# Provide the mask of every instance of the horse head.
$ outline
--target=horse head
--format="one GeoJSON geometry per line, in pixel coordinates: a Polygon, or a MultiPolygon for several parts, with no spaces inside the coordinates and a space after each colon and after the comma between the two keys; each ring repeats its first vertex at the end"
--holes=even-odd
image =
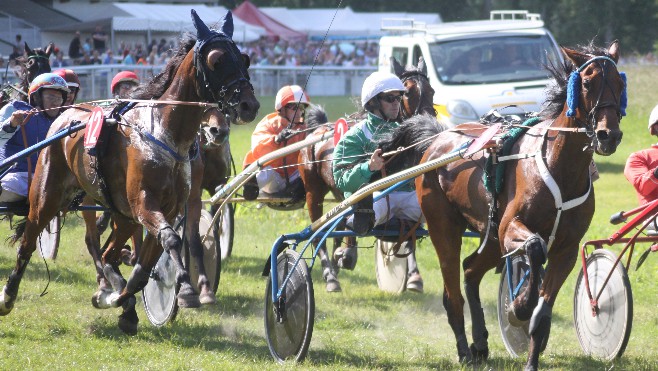
{"type": "Polygon", "coordinates": [[[622,138],[623,134],[620,128],[621,117],[625,115],[626,101],[626,86],[625,75],[617,70],[617,63],[619,59],[619,50],[618,41],[614,41],[606,52],[595,55],[566,48],[561,48],[568,60],[572,62],[574,69],[570,76],[567,88],[567,116],[572,117],[581,125],[585,126],[587,130],[592,136],[594,150],[600,155],[610,155],[614,153],[622,138]]]}
{"type": "Polygon", "coordinates": [[[240,52],[232,39],[233,31],[233,20],[230,10],[221,22],[220,30],[212,30],[207,27],[194,10],[191,10],[192,16],[197,33],[197,40],[194,48],[197,82],[197,94],[208,102],[214,102],[218,103],[220,111],[228,116],[229,120],[247,122],[253,121],[257,115],[260,105],[255,96],[248,72],[250,61],[247,55],[240,52]]]}
{"type": "Polygon", "coordinates": [[[51,68],[49,62],[49,58],[54,48],[54,44],[50,43],[44,51],[40,48],[30,49],[26,42],[25,44],[25,50],[23,58],[27,83],[28,84],[37,76],[41,74],[51,72],[51,68]]]}
{"type": "Polygon", "coordinates": [[[427,69],[423,57],[420,57],[417,66],[410,66],[404,67],[393,57],[391,57],[391,64],[393,65],[395,74],[401,79],[406,89],[406,91],[401,102],[401,114],[404,119],[420,114],[428,114],[436,117],[436,112],[434,107],[433,100],[435,92],[431,86],[427,74],[427,69]]]}
{"type": "Polygon", "coordinates": [[[228,141],[230,130],[230,123],[227,117],[220,110],[214,108],[207,110],[203,117],[200,130],[201,132],[201,140],[203,145],[212,147],[217,146],[221,146],[228,141]]]}

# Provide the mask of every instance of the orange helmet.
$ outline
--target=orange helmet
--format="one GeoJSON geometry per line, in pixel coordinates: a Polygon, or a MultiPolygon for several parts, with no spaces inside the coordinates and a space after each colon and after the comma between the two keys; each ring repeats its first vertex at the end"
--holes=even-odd
{"type": "Polygon", "coordinates": [[[112,80],[111,85],[111,90],[114,95],[115,93],[115,89],[120,83],[125,82],[132,82],[136,84],[139,84],[139,79],[137,75],[133,72],[131,71],[123,71],[118,73],[117,73],[112,80]]]}
{"type": "Polygon", "coordinates": [[[80,87],[80,83],[79,79],[77,75],[73,70],[69,69],[59,69],[52,72],[62,77],[66,81],[69,88],[73,87],[78,89],[79,91],[80,87]]]}
{"type": "Polygon", "coordinates": [[[283,107],[287,104],[292,103],[299,103],[303,104],[308,105],[310,104],[310,100],[307,94],[303,90],[300,86],[296,85],[289,85],[281,88],[277,93],[275,101],[275,110],[279,111],[283,107]]]}

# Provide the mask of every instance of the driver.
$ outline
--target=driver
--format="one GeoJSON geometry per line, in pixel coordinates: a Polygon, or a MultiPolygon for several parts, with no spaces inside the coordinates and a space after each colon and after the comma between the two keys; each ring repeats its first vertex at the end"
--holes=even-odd
{"type": "Polygon", "coordinates": [[[123,71],[116,74],[113,78],[111,84],[111,91],[113,96],[118,99],[125,99],[129,98],[130,93],[139,85],[139,78],[134,72],[130,71],[123,71]]]}
{"type": "MultiPolygon", "coordinates": [[[[367,112],[367,117],[348,131],[337,144],[334,152],[333,173],[337,188],[344,192],[346,198],[363,186],[371,182],[372,178],[382,170],[385,162],[381,149],[377,148],[377,142],[399,126],[400,103],[405,90],[403,83],[396,75],[377,71],[367,77],[363,84],[361,96],[362,106],[367,112]]],[[[358,234],[365,234],[372,227],[385,223],[394,217],[415,222],[424,220],[412,182],[408,182],[386,197],[379,199],[372,207],[374,212],[359,204],[355,213],[346,223],[358,234]]],[[[417,267],[412,239],[406,242],[408,250],[413,251],[408,257],[409,269],[406,289],[417,292],[423,292],[423,281],[417,267]]],[[[375,197],[380,192],[375,192],[375,197]]]]}
{"type": "MultiPolygon", "coordinates": [[[[635,152],[630,155],[625,165],[624,174],[627,179],[633,186],[635,190],[640,204],[645,204],[658,198],[658,144],[654,144],[649,148],[635,152]]],[[[658,136],[658,105],[656,105],[651,112],[648,122],[648,129],[651,136],[658,136]]]]}
{"type": "MultiPolygon", "coordinates": [[[[251,149],[247,154],[244,161],[244,168],[265,155],[291,144],[304,140],[306,136],[305,113],[306,108],[310,105],[310,99],[300,86],[296,85],[283,86],[277,93],[275,100],[275,112],[268,114],[258,123],[251,137],[251,149]]],[[[298,161],[299,150],[284,157],[270,161],[257,175],[244,185],[243,195],[246,200],[253,200],[257,198],[260,191],[269,194],[276,194],[286,190],[286,196],[292,196],[293,201],[303,197],[303,185],[297,167],[286,167],[286,165],[295,165],[298,161]]]]}
{"type": "MultiPolygon", "coordinates": [[[[69,91],[66,81],[58,75],[53,73],[47,73],[37,76],[31,83],[28,93],[28,103],[16,100],[5,106],[0,110],[0,160],[3,160],[45,139],[51,125],[61,111],[61,107],[66,100],[69,91]]],[[[38,152],[28,157],[18,160],[17,165],[11,169],[0,181],[0,202],[12,202],[26,200],[28,193],[28,170],[33,173],[37,163],[38,152]]]]}

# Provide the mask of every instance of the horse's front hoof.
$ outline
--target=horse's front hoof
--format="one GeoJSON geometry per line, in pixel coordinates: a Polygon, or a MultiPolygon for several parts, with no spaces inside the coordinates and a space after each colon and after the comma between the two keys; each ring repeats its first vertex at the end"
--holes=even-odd
{"type": "Polygon", "coordinates": [[[217,303],[214,292],[210,291],[203,291],[199,296],[199,300],[202,305],[206,305],[215,304],[217,303]]]}
{"type": "Polygon", "coordinates": [[[201,306],[201,301],[200,303],[199,295],[194,290],[191,285],[187,284],[183,284],[177,296],[178,303],[179,307],[186,308],[197,308],[201,306]]]}
{"type": "Polygon", "coordinates": [[[514,310],[514,306],[510,306],[507,310],[507,315],[509,324],[514,327],[522,327],[527,325],[529,321],[530,320],[522,320],[518,318],[514,310]]]}
{"type": "Polygon", "coordinates": [[[358,253],[356,247],[340,247],[335,250],[334,255],[334,260],[336,261],[336,265],[340,268],[348,270],[354,270],[358,259],[358,253]]]}
{"type": "Polygon", "coordinates": [[[136,312],[133,306],[133,308],[123,313],[119,316],[118,325],[119,329],[124,333],[129,336],[133,336],[137,334],[138,326],[139,321],[136,312]]]}
{"type": "Polygon", "coordinates": [[[3,287],[2,291],[0,294],[0,316],[4,316],[9,314],[12,311],[13,307],[14,301],[12,297],[6,293],[6,287],[3,287]]]}

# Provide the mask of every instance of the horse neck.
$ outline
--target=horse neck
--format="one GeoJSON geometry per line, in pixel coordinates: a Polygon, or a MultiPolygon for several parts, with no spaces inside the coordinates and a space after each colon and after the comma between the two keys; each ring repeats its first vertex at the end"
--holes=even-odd
{"type": "MultiPolygon", "coordinates": [[[[553,131],[549,130],[547,134],[548,139],[545,146],[544,153],[549,171],[559,184],[565,184],[564,189],[574,189],[578,194],[583,192],[590,179],[589,169],[593,156],[593,150],[591,146],[591,139],[586,133],[569,131],[553,131]]],[[[576,120],[566,117],[566,110],[559,117],[555,119],[550,127],[561,129],[571,129],[576,128],[576,120]]]]}
{"type": "MultiPolygon", "coordinates": [[[[160,125],[165,133],[172,138],[174,142],[183,146],[189,146],[195,139],[201,125],[205,108],[200,105],[195,105],[177,104],[174,103],[170,104],[164,104],[160,111],[161,116],[160,125]]],[[[194,84],[195,78],[193,73],[186,76],[177,76],[172,83],[159,100],[168,101],[200,102],[203,101],[196,93],[196,88],[194,84]]]]}

